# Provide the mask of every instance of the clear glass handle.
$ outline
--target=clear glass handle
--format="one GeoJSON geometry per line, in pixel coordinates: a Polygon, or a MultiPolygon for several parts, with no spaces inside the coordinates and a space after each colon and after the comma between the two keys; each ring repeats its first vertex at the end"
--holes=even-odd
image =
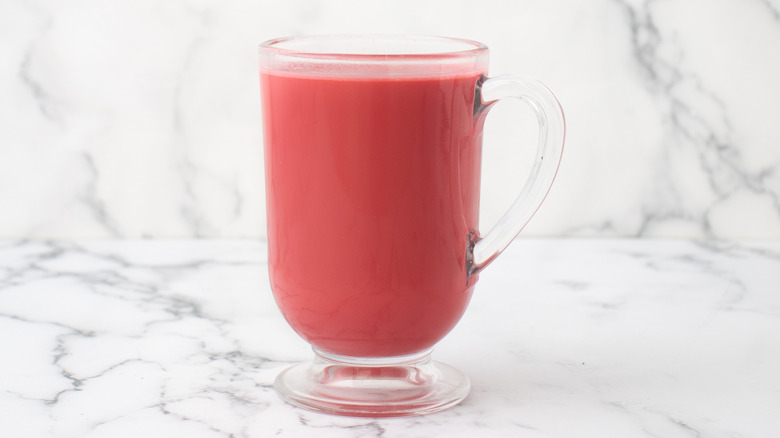
{"type": "Polygon", "coordinates": [[[507,247],[533,216],[544,200],[555,178],[562,154],[565,134],[565,124],[564,115],[560,105],[553,93],[544,84],[530,77],[518,75],[505,75],[487,79],[483,82],[480,90],[482,105],[487,110],[492,103],[505,98],[515,98],[525,102],[534,110],[539,124],[538,147],[532,170],[520,192],[509,209],[486,235],[473,244],[471,257],[472,271],[478,271],[490,262],[507,247]]]}

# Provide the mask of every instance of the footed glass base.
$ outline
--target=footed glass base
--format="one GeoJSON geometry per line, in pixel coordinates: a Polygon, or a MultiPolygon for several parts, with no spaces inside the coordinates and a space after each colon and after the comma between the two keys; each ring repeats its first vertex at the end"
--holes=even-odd
{"type": "Polygon", "coordinates": [[[456,405],[468,395],[470,384],[468,378],[455,368],[430,360],[431,349],[415,355],[384,358],[359,358],[334,355],[315,350],[315,357],[313,361],[296,365],[284,371],[276,378],[275,387],[283,399],[293,405],[314,411],[340,415],[378,417],[420,415],[440,411],[456,405]]]}

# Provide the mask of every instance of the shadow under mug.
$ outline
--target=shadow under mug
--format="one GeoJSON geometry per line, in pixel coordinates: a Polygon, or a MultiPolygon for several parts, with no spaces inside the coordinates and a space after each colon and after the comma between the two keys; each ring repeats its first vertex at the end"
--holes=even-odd
{"type": "Polygon", "coordinates": [[[480,271],[511,242],[542,203],[554,179],[563,150],[564,118],[559,103],[547,87],[532,78],[512,75],[487,78],[488,50],[482,43],[454,38],[391,36],[326,36],[279,38],[260,45],[260,75],[263,117],[270,282],[276,302],[291,327],[314,348],[315,360],[294,366],[277,376],[276,389],[287,402],[312,410],[345,415],[372,416],[416,415],[438,411],[459,403],[469,392],[469,379],[455,368],[430,360],[431,348],[457,324],[468,304],[480,271]],[[483,120],[494,103],[505,98],[521,99],[534,110],[539,123],[538,148],[532,170],[511,208],[484,237],[478,230],[480,174],[483,120]]]}

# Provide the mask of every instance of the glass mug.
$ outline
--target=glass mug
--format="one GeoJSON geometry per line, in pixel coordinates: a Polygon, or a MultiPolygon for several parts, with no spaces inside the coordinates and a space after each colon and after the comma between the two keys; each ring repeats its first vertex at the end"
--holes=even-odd
{"type": "Polygon", "coordinates": [[[275,387],[286,402],[315,411],[354,416],[388,416],[426,414],[453,406],[465,398],[470,388],[468,377],[454,368],[431,360],[431,348],[457,324],[468,304],[480,271],[511,242],[542,203],[555,177],[563,149],[564,117],[556,98],[542,83],[522,75],[487,78],[488,48],[481,43],[454,38],[390,36],[324,36],[279,38],[260,45],[260,73],[263,119],[270,282],[276,303],[292,328],[314,348],[315,360],[286,369],[276,378],[275,387]],[[503,98],[517,98],[531,105],[539,121],[538,150],[531,173],[511,208],[484,237],[478,229],[482,126],[490,105],[503,98]]]}

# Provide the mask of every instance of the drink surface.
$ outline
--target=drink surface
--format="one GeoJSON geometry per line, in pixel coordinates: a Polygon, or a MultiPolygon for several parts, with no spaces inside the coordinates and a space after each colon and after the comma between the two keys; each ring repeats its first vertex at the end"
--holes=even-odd
{"type": "Polygon", "coordinates": [[[264,124],[270,278],[275,300],[293,329],[314,347],[336,354],[363,357],[377,357],[410,354],[429,348],[447,334],[461,317],[471,297],[476,276],[468,277],[466,255],[470,234],[478,229],[478,210],[481,128],[474,116],[474,90],[481,73],[419,77],[337,77],[261,72],[264,124]]]}

